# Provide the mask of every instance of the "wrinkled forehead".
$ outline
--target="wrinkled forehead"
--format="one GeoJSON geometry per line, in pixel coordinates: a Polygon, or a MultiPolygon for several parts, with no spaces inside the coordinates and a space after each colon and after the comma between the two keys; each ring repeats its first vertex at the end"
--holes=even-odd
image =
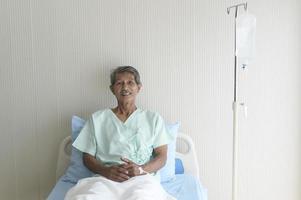
{"type": "Polygon", "coordinates": [[[133,73],[127,72],[121,72],[117,73],[115,77],[116,81],[119,80],[126,80],[124,79],[131,80],[135,80],[135,77],[133,73]]]}

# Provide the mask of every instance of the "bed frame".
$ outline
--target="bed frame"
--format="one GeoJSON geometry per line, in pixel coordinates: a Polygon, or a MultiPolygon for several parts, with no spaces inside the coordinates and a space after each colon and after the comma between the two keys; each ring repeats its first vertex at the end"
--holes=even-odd
{"type": "MultiPolygon", "coordinates": [[[[199,167],[196,155],[194,144],[192,140],[188,135],[181,133],[179,133],[177,137],[176,150],[176,158],[178,158],[182,161],[184,168],[184,173],[193,175],[199,179],[199,167]]],[[[56,179],[58,180],[65,172],[68,166],[70,161],[71,149],[71,136],[67,136],[69,137],[64,138],[60,145],[59,150],[57,165],[56,174],[56,179]]]]}

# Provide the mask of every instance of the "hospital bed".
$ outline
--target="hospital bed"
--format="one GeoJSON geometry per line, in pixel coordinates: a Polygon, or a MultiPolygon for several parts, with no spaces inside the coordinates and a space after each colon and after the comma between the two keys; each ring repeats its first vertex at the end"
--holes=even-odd
{"type": "MultiPolygon", "coordinates": [[[[179,200],[207,200],[207,191],[201,184],[199,180],[199,166],[197,160],[196,154],[193,141],[189,136],[179,132],[176,142],[175,165],[175,175],[173,179],[167,182],[160,183],[164,189],[179,200]]],[[[60,145],[59,150],[56,173],[56,178],[57,182],[55,186],[49,195],[47,200],[63,200],[66,193],[69,189],[75,185],[75,183],[64,181],[63,177],[65,172],[69,165],[72,146],[71,144],[72,142],[71,136],[67,136],[69,137],[64,138],[60,145]]]]}

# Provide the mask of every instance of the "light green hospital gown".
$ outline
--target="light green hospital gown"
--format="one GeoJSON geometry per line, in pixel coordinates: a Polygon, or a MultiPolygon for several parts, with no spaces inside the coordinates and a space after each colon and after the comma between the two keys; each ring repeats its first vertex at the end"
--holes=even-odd
{"type": "Polygon", "coordinates": [[[173,136],[168,133],[165,127],[165,123],[161,116],[158,113],[140,109],[136,109],[124,123],[115,115],[111,109],[106,109],[94,113],[90,119],[86,123],[76,140],[74,141],[73,146],[81,151],[96,157],[97,160],[99,160],[106,165],[119,164],[124,163],[119,159],[123,157],[127,158],[140,165],[147,163],[151,159],[154,148],[167,144],[173,140],[173,136]]]}

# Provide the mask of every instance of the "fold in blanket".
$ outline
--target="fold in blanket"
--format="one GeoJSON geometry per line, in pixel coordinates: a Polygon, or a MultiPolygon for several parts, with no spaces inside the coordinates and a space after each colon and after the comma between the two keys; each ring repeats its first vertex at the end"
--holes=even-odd
{"type": "Polygon", "coordinates": [[[151,175],[147,174],[146,175],[134,177],[126,181],[119,183],[120,182],[115,182],[101,176],[82,179],[72,188],[68,191],[65,197],[65,200],[155,200],[177,200],[167,193],[165,191],[160,184],[158,180],[151,175]]]}

